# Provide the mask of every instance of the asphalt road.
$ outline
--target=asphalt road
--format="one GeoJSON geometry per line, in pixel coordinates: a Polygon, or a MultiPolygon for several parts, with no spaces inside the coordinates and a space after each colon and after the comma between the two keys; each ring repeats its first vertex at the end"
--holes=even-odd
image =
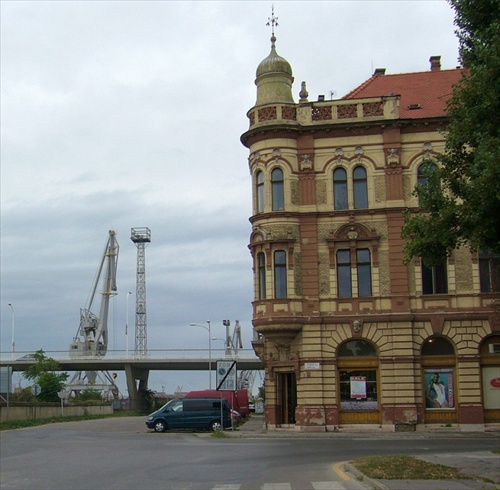
{"type": "Polygon", "coordinates": [[[136,489],[249,490],[254,489],[277,490],[358,490],[364,488],[360,482],[338,470],[337,463],[372,454],[429,454],[489,450],[499,447],[497,438],[472,435],[454,438],[451,444],[449,437],[436,438],[374,437],[370,435],[333,438],[214,438],[209,433],[171,432],[159,434],[147,430],[141,416],[54,424],[0,433],[0,489],[6,489],[86,489],[136,489]]]}

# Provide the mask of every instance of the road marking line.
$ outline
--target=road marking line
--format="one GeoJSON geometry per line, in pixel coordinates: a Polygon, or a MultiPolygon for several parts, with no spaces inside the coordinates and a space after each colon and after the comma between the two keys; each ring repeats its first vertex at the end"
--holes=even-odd
{"type": "Polygon", "coordinates": [[[342,483],[333,481],[328,481],[330,482],[311,482],[313,489],[314,490],[345,490],[345,488],[343,484],[342,483]]]}
{"type": "Polygon", "coordinates": [[[341,462],[336,464],[333,466],[333,471],[338,475],[345,481],[350,481],[351,479],[341,468],[341,467],[344,463],[345,462],[341,462]]]}

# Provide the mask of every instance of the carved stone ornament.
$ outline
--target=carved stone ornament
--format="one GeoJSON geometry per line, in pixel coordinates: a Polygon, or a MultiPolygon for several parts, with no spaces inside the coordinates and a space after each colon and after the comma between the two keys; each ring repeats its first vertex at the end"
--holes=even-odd
{"type": "Polygon", "coordinates": [[[390,166],[394,166],[399,165],[400,162],[399,151],[397,148],[389,148],[387,152],[387,165],[390,166]]]}
{"type": "Polygon", "coordinates": [[[309,95],[306,88],[306,83],[307,82],[303,81],[301,83],[301,89],[299,93],[300,100],[298,101],[301,102],[307,102],[308,100],[308,95],[309,95]]]}
{"type": "Polygon", "coordinates": [[[357,159],[357,162],[361,164],[362,156],[364,153],[364,151],[362,147],[361,146],[357,146],[354,150],[354,153],[357,159]]]}
{"type": "Polygon", "coordinates": [[[278,163],[282,153],[281,154],[281,150],[278,148],[274,148],[272,153],[276,163],[278,163]]]}
{"type": "Polygon", "coordinates": [[[362,323],[358,320],[354,320],[353,323],[353,329],[354,333],[358,334],[361,333],[362,329],[362,323]]]}
{"type": "Polygon", "coordinates": [[[300,170],[304,171],[311,170],[312,170],[313,166],[312,161],[312,155],[310,154],[304,154],[300,156],[300,170]]]}

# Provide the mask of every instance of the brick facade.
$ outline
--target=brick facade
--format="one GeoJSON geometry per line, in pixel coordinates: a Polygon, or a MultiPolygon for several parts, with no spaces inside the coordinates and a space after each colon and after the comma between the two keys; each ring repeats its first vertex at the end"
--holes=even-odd
{"type": "Polygon", "coordinates": [[[405,266],[401,233],[405,209],[418,211],[418,203],[413,195],[421,162],[444,150],[442,129],[446,127],[443,94],[450,95],[452,85],[460,76],[460,69],[387,76],[379,72],[341,100],[310,102],[303,97],[297,105],[285,93],[293,81],[290,67],[276,66],[264,59],[257,73],[257,104],[248,113],[250,126],[241,139],[250,152],[249,162],[253,189],[252,231],[249,247],[254,260],[255,293],[253,323],[256,334],[255,350],[266,366],[266,420],[269,428],[288,427],[303,430],[337,430],[350,425],[373,424],[386,430],[428,424],[448,424],[473,427],[489,422],[500,422],[500,406],[486,409],[483,374],[500,370],[500,355],[488,354],[488,345],[500,344],[498,312],[493,303],[499,299],[499,293],[480,293],[477,255],[466,249],[454,250],[446,265],[446,291],[429,292],[418,257],[405,266]],[[428,406],[438,401],[430,381],[437,374],[446,387],[447,407],[428,406]],[[276,100],[269,91],[269,77],[284,84],[276,100]],[[258,203],[256,175],[261,171],[264,178],[263,203],[258,203]],[[281,277],[275,262],[276,253],[284,252],[286,273],[281,277]],[[277,168],[283,172],[283,183],[273,182],[272,171],[277,168]],[[273,196],[283,192],[283,205],[275,210],[273,196]],[[408,110],[407,101],[418,102],[423,96],[421,109],[408,110]],[[265,257],[265,273],[259,274],[257,255],[265,257]],[[267,79],[265,97],[258,97],[261,79],[267,79]],[[286,297],[277,292],[278,287],[286,287],[286,297]],[[258,283],[265,280],[265,298],[258,283]],[[339,177],[336,189],[334,173],[339,168],[339,177]],[[434,77],[429,91],[429,76],[434,77]]]}

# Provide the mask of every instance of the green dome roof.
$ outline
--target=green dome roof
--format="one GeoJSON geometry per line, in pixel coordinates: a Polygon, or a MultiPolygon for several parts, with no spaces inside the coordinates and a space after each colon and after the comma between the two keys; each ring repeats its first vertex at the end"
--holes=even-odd
{"type": "Polygon", "coordinates": [[[286,59],[278,55],[276,51],[275,44],[276,38],[273,36],[271,39],[272,44],[270,53],[258,66],[256,72],[256,76],[257,78],[265,74],[278,73],[283,73],[291,77],[292,77],[292,70],[291,66],[286,59]]]}

